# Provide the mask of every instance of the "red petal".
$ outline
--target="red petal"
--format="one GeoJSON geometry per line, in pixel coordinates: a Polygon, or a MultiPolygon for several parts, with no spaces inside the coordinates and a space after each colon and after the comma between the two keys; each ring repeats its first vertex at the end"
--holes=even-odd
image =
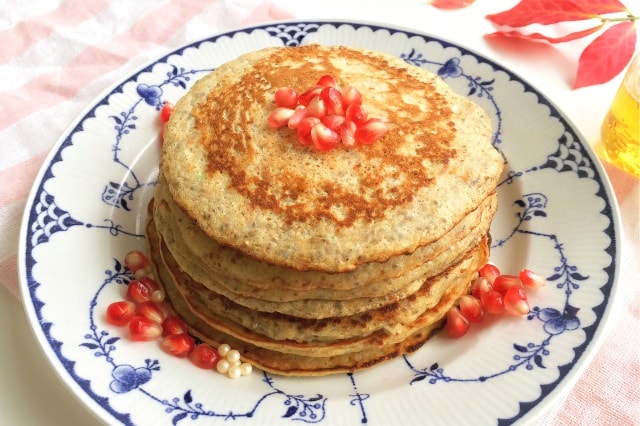
{"type": "Polygon", "coordinates": [[[637,40],[637,34],[634,22],[626,21],[614,25],[608,29],[601,35],[592,41],[581,54],[579,61],[577,75],[574,88],[578,88],[603,83],[608,81],[622,71],[632,58],[637,40]]]}
{"type": "Polygon", "coordinates": [[[463,8],[471,4],[476,0],[429,0],[427,3],[434,7],[441,9],[456,9],[463,8]]]}
{"type": "Polygon", "coordinates": [[[551,37],[538,33],[534,33],[526,34],[516,30],[508,31],[497,31],[493,33],[487,34],[488,37],[501,36],[525,39],[546,41],[553,44],[571,41],[581,38],[598,31],[605,25],[603,23],[592,28],[567,34],[560,37],[551,37]]]}
{"type": "Polygon", "coordinates": [[[499,26],[520,27],[536,23],[543,24],[551,24],[566,21],[573,21],[591,19],[601,14],[627,11],[626,7],[617,0],[523,0],[512,8],[506,11],[494,14],[487,15],[487,19],[499,26]]]}

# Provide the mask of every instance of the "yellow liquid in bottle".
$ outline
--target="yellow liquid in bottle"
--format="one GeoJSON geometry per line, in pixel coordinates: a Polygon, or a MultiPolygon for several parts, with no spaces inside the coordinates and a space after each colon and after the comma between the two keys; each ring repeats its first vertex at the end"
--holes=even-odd
{"type": "Polygon", "coordinates": [[[629,75],[621,85],[615,97],[611,107],[602,125],[602,139],[606,155],[606,159],[620,168],[640,177],[640,110],[639,106],[640,98],[640,73],[636,72],[635,75],[629,75]]]}

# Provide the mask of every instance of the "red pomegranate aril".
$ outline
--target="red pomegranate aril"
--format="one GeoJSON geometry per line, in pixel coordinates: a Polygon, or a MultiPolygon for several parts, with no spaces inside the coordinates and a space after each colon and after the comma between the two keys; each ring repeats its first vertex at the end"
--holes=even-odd
{"type": "Polygon", "coordinates": [[[341,92],[337,89],[333,87],[325,87],[321,92],[320,96],[323,101],[326,107],[327,114],[333,114],[337,115],[344,116],[345,112],[341,92]]]}
{"type": "Polygon", "coordinates": [[[448,310],[446,317],[446,328],[450,336],[456,338],[462,337],[466,334],[470,327],[468,319],[463,315],[457,307],[453,306],[448,310]]]}
{"type": "Polygon", "coordinates": [[[176,334],[188,333],[188,329],[186,325],[183,320],[179,317],[175,315],[169,315],[162,323],[163,335],[166,336],[176,334]]]}
{"type": "Polygon", "coordinates": [[[313,146],[313,141],[311,137],[311,131],[312,127],[321,122],[317,117],[305,117],[299,122],[297,129],[297,136],[300,143],[305,146],[313,146]]]}
{"type": "Polygon", "coordinates": [[[280,107],[291,109],[295,109],[298,102],[298,95],[296,91],[292,88],[288,87],[282,87],[275,92],[274,99],[275,103],[280,107]]]}
{"type": "Polygon", "coordinates": [[[214,369],[220,359],[220,355],[216,349],[204,343],[196,345],[192,352],[190,353],[189,358],[193,364],[200,368],[205,369],[214,369]]]}
{"type": "Polygon", "coordinates": [[[166,318],[168,314],[168,312],[164,304],[157,303],[153,301],[149,300],[136,305],[135,311],[136,315],[143,316],[157,323],[162,324],[166,318]]]}
{"type": "Polygon", "coordinates": [[[327,115],[327,109],[325,103],[319,96],[315,96],[317,97],[312,98],[307,107],[307,114],[310,116],[322,119],[323,117],[327,115]]]}
{"type": "Polygon", "coordinates": [[[479,276],[487,278],[490,283],[493,284],[494,280],[500,275],[501,275],[499,268],[495,265],[493,264],[487,263],[480,268],[479,272],[479,276]]]}
{"type": "Polygon", "coordinates": [[[341,127],[345,121],[344,116],[333,114],[331,115],[327,115],[320,120],[326,126],[335,132],[340,132],[341,127]]]}
{"type": "Polygon", "coordinates": [[[523,287],[519,286],[513,286],[508,289],[505,294],[503,299],[504,303],[504,308],[506,312],[512,315],[522,316],[528,314],[530,310],[530,305],[525,291],[523,287]]]}
{"type": "Polygon", "coordinates": [[[546,283],[546,278],[528,269],[522,269],[519,273],[519,277],[525,287],[530,288],[538,288],[544,286],[546,283]]]}
{"type": "Polygon", "coordinates": [[[327,151],[331,149],[335,146],[340,142],[340,138],[338,133],[328,128],[328,127],[321,122],[314,125],[311,129],[311,137],[315,148],[321,151],[327,151]]]}
{"type": "Polygon", "coordinates": [[[365,145],[369,145],[380,139],[382,137],[389,131],[389,127],[387,123],[379,119],[375,118],[371,118],[365,122],[357,125],[357,129],[355,133],[355,138],[358,143],[365,145]]]}
{"type": "Polygon", "coordinates": [[[322,86],[314,86],[306,91],[299,95],[298,100],[299,105],[308,106],[311,100],[315,97],[319,96],[323,88],[322,86]]]}
{"type": "Polygon", "coordinates": [[[481,299],[481,295],[486,292],[493,290],[491,283],[484,277],[477,277],[474,281],[472,285],[471,292],[472,296],[478,299],[481,299]]]}
{"type": "Polygon", "coordinates": [[[293,116],[295,111],[292,109],[283,107],[279,107],[274,109],[268,117],[268,121],[269,125],[273,128],[278,128],[288,123],[289,119],[293,116]]]}
{"type": "Polygon", "coordinates": [[[352,86],[346,86],[341,89],[341,92],[345,111],[348,106],[354,104],[359,106],[362,102],[362,96],[358,89],[352,86]]]}
{"type": "Polygon", "coordinates": [[[353,122],[348,122],[344,121],[346,122],[341,126],[340,131],[340,137],[343,145],[347,148],[352,148],[357,146],[357,142],[355,138],[355,132],[357,128],[356,124],[353,122]]]}
{"type": "Polygon", "coordinates": [[[194,350],[195,346],[195,341],[189,334],[185,333],[179,334],[174,334],[163,337],[160,343],[161,348],[166,352],[174,356],[181,358],[187,357],[194,350]]]}
{"type": "Polygon", "coordinates": [[[319,79],[316,84],[316,86],[329,87],[337,88],[338,84],[334,77],[331,75],[324,75],[319,78],[319,79]]]}
{"type": "Polygon", "coordinates": [[[167,123],[173,111],[174,107],[173,103],[168,102],[164,102],[160,112],[160,119],[161,123],[167,123]]]}
{"type": "Polygon", "coordinates": [[[504,310],[504,303],[502,294],[494,290],[489,291],[481,294],[481,302],[486,312],[490,314],[501,314],[504,310]]]}
{"type": "Polygon", "coordinates": [[[484,310],[481,303],[479,299],[471,295],[465,295],[459,298],[459,309],[463,316],[469,320],[469,322],[478,323],[482,321],[484,317],[484,310]]]}
{"type": "Polygon", "coordinates": [[[353,122],[358,126],[367,121],[367,113],[364,107],[360,104],[352,104],[347,107],[345,113],[345,117],[347,122],[353,122]]]}
{"type": "Polygon", "coordinates": [[[503,274],[505,275],[500,275],[496,277],[493,283],[493,289],[499,292],[504,295],[509,288],[514,286],[518,286],[522,287],[522,283],[518,276],[503,274]]]}
{"type": "Polygon", "coordinates": [[[107,307],[106,314],[106,321],[111,324],[121,326],[128,324],[135,315],[136,308],[136,304],[130,301],[118,301],[112,303],[107,307]]]}
{"type": "Polygon", "coordinates": [[[299,126],[300,121],[308,116],[308,112],[305,106],[299,105],[294,111],[293,115],[290,117],[287,124],[290,129],[295,129],[299,126]]]}
{"type": "Polygon", "coordinates": [[[132,250],[125,255],[124,262],[126,267],[133,273],[134,273],[140,269],[144,269],[149,265],[149,261],[145,254],[138,250],[132,250]]]}
{"type": "Polygon", "coordinates": [[[151,296],[152,292],[151,288],[141,279],[137,279],[132,281],[128,284],[127,291],[127,298],[132,301],[138,304],[146,301],[151,300],[151,296]]]}
{"type": "Polygon", "coordinates": [[[131,339],[137,341],[144,341],[156,339],[162,335],[163,329],[161,325],[143,316],[135,315],[129,323],[129,328],[131,339]]]}

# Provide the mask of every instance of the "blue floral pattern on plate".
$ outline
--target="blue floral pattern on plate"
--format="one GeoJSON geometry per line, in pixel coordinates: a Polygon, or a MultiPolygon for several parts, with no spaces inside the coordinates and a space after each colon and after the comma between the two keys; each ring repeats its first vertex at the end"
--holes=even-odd
{"type": "Polygon", "coordinates": [[[128,424],[334,424],[338,422],[386,425],[396,421],[419,422],[428,414],[429,424],[490,423],[508,424],[532,420],[581,368],[600,335],[614,293],[619,255],[617,210],[599,164],[562,113],[518,76],[466,49],[428,35],[371,24],[342,22],[286,22],[242,29],[188,45],[164,57],[121,82],[89,109],[57,144],[40,173],[27,205],[21,237],[20,271],[26,308],[45,352],[74,393],[105,422],[128,424]],[[199,77],[245,52],[269,46],[293,46],[310,43],[356,45],[386,51],[437,74],[455,89],[481,105],[494,120],[493,144],[505,158],[506,169],[498,190],[500,207],[492,228],[492,259],[511,274],[526,265],[547,276],[548,285],[532,294],[533,309],[526,319],[489,320],[458,341],[440,335],[413,354],[359,373],[297,380],[256,372],[250,377],[232,382],[214,372],[205,372],[163,353],[155,343],[129,343],[121,329],[106,324],[102,312],[111,301],[122,298],[131,274],[119,260],[128,250],[144,247],[145,207],[154,190],[158,158],[158,113],[164,101],[177,101],[199,77]]]}

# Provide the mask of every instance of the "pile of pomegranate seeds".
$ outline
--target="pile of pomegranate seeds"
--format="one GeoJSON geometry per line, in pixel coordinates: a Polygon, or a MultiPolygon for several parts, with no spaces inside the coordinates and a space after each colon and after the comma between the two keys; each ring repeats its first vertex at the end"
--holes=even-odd
{"type": "Polygon", "coordinates": [[[369,117],[362,103],[362,95],[355,87],[351,86],[340,87],[334,77],[330,75],[324,75],[317,81],[316,85],[299,95],[293,88],[285,87],[279,89],[275,92],[274,99],[276,106],[268,118],[269,125],[274,128],[279,128],[285,125],[296,132],[298,140],[302,145],[315,148],[320,151],[327,151],[341,144],[347,148],[352,148],[358,145],[370,145],[387,133],[390,128],[389,124],[382,119],[369,117]]]}
{"type": "Polygon", "coordinates": [[[164,301],[165,294],[151,276],[149,260],[142,252],[135,250],[126,254],[124,261],[126,266],[134,275],[135,279],[127,285],[126,300],[117,301],[110,304],[106,310],[106,322],[118,326],[128,326],[131,341],[145,341],[160,339],[160,347],[166,352],[176,357],[187,358],[196,366],[203,369],[215,370],[232,378],[249,375],[252,371],[252,364],[241,362],[239,351],[232,349],[226,344],[221,344],[218,348],[214,348],[204,343],[197,344],[194,338],[189,335],[186,324],[177,316],[172,314],[170,308],[164,301]]]}
{"type": "Polygon", "coordinates": [[[469,329],[471,323],[477,323],[482,321],[486,314],[498,315],[505,313],[516,316],[523,316],[529,313],[530,307],[525,289],[539,288],[547,283],[545,278],[528,269],[521,270],[518,275],[511,275],[501,274],[499,268],[492,264],[486,264],[479,271],[479,275],[472,285],[471,294],[462,296],[458,301],[457,306],[453,306],[447,313],[446,327],[450,336],[457,338],[465,335],[469,329]]]}

